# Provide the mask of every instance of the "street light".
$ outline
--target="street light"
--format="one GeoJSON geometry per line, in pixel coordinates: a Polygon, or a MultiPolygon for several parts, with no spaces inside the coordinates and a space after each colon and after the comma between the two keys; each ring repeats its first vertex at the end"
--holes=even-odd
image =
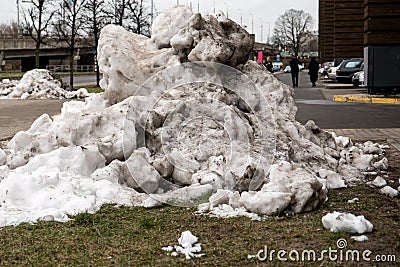
{"type": "Polygon", "coordinates": [[[227,3],[226,2],[224,3],[226,6],[226,17],[229,18],[229,12],[227,3]]]}
{"type": "Polygon", "coordinates": [[[254,34],[254,18],[253,14],[250,13],[251,19],[252,30],[252,34],[254,34]]]}
{"type": "Polygon", "coordinates": [[[270,41],[270,24],[271,23],[267,22],[268,28],[267,42],[268,44],[270,41]]]}
{"type": "Polygon", "coordinates": [[[216,11],[215,4],[215,0],[213,2],[213,12],[215,15],[216,11]]]}
{"type": "MultiPolygon", "coordinates": [[[[17,10],[17,20],[18,34],[20,29],[21,28],[20,25],[20,0],[16,0],[17,10]]],[[[22,3],[28,3],[30,2],[26,0],[22,0],[22,3]]]]}

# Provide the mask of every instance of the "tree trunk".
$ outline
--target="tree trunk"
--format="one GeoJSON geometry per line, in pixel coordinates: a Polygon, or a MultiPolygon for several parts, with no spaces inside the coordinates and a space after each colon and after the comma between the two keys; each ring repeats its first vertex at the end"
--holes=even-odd
{"type": "Polygon", "coordinates": [[[70,82],[71,90],[73,90],[74,86],[74,45],[72,44],[70,48],[70,82]]]}
{"type": "Polygon", "coordinates": [[[36,69],[40,68],[40,41],[38,41],[36,42],[35,53],[35,68],[38,68],[36,69]]]}

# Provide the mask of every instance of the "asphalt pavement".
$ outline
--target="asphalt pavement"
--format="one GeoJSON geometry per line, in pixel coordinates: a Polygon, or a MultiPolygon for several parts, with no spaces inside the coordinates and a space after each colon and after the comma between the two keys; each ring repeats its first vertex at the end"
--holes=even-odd
{"type": "MultiPolygon", "coordinates": [[[[296,118],[300,123],[305,123],[309,120],[314,120],[321,128],[336,129],[365,129],[388,128],[400,128],[400,106],[396,105],[359,103],[342,103],[332,101],[334,95],[343,94],[357,94],[364,93],[366,89],[326,89],[321,81],[317,81],[317,87],[311,87],[311,83],[306,72],[301,72],[299,76],[299,87],[294,89],[294,95],[295,101],[298,107],[296,118]]],[[[288,85],[292,86],[290,73],[282,73],[276,75],[277,78],[288,85]]]]}
{"type": "MultiPolygon", "coordinates": [[[[74,78],[74,87],[76,86],[80,86],[96,84],[96,76],[92,74],[93,75],[88,75],[84,74],[82,75],[75,75],[74,78]]],[[[61,75],[62,80],[67,83],[69,83],[69,75],[61,75]]]]}
{"type": "Polygon", "coordinates": [[[38,117],[45,113],[49,114],[50,116],[55,115],[60,113],[61,109],[63,103],[70,100],[27,100],[5,99],[0,99],[0,140],[10,139],[13,135],[19,131],[28,130],[30,126],[34,121],[38,117]]]}

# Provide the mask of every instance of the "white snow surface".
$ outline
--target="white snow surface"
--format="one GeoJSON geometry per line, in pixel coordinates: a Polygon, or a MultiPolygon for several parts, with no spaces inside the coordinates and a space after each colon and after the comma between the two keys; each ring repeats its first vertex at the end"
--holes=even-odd
{"type": "Polygon", "coordinates": [[[361,242],[368,241],[369,239],[366,235],[362,235],[360,236],[351,236],[351,239],[356,240],[354,241],[361,242]]]}
{"type": "Polygon", "coordinates": [[[381,188],[387,185],[387,183],[385,179],[379,176],[378,176],[371,182],[366,183],[368,184],[375,187],[380,188],[381,188]]]}
{"type": "Polygon", "coordinates": [[[82,88],[76,91],[67,91],[62,86],[62,82],[53,75],[50,71],[43,69],[34,69],[25,73],[22,78],[18,81],[3,80],[0,84],[0,99],[57,99],[84,98],[90,95],[89,94],[86,89],[82,88]]]}
{"type": "Polygon", "coordinates": [[[356,216],[350,213],[341,213],[335,211],[326,215],[322,217],[322,222],[325,228],[330,230],[332,232],[337,232],[342,231],[350,233],[356,233],[360,234],[372,231],[373,227],[372,223],[370,222],[361,215],[360,216],[356,216]]]}
{"type": "Polygon", "coordinates": [[[380,194],[381,193],[390,197],[394,198],[400,195],[398,191],[390,186],[386,186],[384,187],[380,190],[380,194]]]}
{"type": "Polygon", "coordinates": [[[206,254],[199,254],[202,250],[201,245],[200,243],[197,243],[198,239],[197,237],[193,235],[189,230],[183,232],[178,240],[178,244],[180,244],[173,247],[172,246],[162,247],[162,250],[168,252],[172,252],[171,255],[174,256],[178,256],[178,252],[184,255],[188,260],[192,258],[193,257],[201,257],[205,255],[206,254]]]}
{"type": "MultiPolygon", "coordinates": [[[[256,220],[277,214],[306,212],[315,209],[326,200],[327,190],[345,187],[363,181],[365,171],[377,171],[387,168],[387,161],[382,152],[384,148],[375,143],[353,144],[351,140],[322,130],[312,120],[303,125],[295,120],[296,110],[292,89],[279,81],[255,62],[246,62],[252,44],[249,34],[237,24],[222,15],[204,16],[193,14],[187,7],[180,7],[169,11],[155,20],[151,39],[128,32],[119,26],[109,25],[103,28],[98,48],[100,69],[103,74],[101,85],[105,92],[87,97],[84,101],[65,102],[60,115],[52,119],[46,113],[39,117],[28,130],[17,133],[0,153],[0,226],[45,220],[67,221],[69,215],[87,211],[95,213],[105,202],[133,206],[156,207],[166,203],[182,206],[196,206],[200,200],[209,199],[198,207],[201,211],[212,216],[246,216],[256,220]]],[[[23,84],[32,84],[33,92],[52,91],[48,78],[42,78],[42,72],[26,76],[23,84]]],[[[26,93],[20,84],[21,91],[11,94],[20,97],[26,93]]]]}

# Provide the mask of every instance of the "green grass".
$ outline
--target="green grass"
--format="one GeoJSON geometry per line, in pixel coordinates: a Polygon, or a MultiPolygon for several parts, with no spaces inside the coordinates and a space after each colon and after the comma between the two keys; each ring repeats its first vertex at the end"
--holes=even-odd
{"type": "Polygon", "coordinates": [[[24,72],[0,72],[0,80],[3,79],[20,78],[26,73],[24,72]]]}
{"type": "MultiPolygon", "coordinates": [[[[18,78],[22,78],[22,76],[26,73],[24,72],[0,72],[0,80],[3,79],[18,78]]],[[[96,73],[94,72],[77,72],[73,74],[76,75],[93,75],[96,73]]],[[[56,72],[56,74],[61,75],[68,75],[71,73],[67,72],[56,72]]]]}
{"type": "MultiPolygon", "coordinates": [[[[333,190],[329,192],[329,201],[313,212],[280,217],[272,217],[263,222],[255,221],[242,217],[228,219],[216,218],[194,214],[195,210],[170,206],[154,209],[119,207],[108,204],[95,214],[79,214],[67,223],[43,222],[32,225],[24,223],[16,227],[0,228],[0,266],[6,266],[55,266],[196,266],[253,266],[257,264],[267,264],[254,259],[247,259],[247,254],[255,254],[267,245],[269,249],[301,250],[313,249],[319,252],[330,247],[336,249],[336,241],[340,238],[348,239],[348,249],[370,250],[382,254],[396,254],[400,257],[398,250],[400,243],[399,201],[390,199],[365,186],[360,186],[342,190],[333,190]],[[374,224],[374,232],[368,234],[370,241],[361,243],[351,242],[349,233],[332,233],[322,228],[321,217],[329,211],[349,211],[357,215],[362,214],[374,224]],[[180,235],[184,230],[189,230],[198,237],[206,256],[188,261],[183,256],[173,257],[160,249],[164,246],[175,245],[180,235]],[[356,196],[360,198],[360,203],[348,205],[347,200],[356,196]],[[365,211],[364,206],[372,207],[365,211]],[[377,207],[383,210],[377,213],[377,207]]],[[[326,261],[323,266],[335,266],[340,263],[326,261]]],[[[291,262],[292,266],[300,264],[291,262]]],[[[275,261],[274,265],[282,263],[275,261]]]]}
{"type": "Polygon", "coordinates": [[[105,91],[100,87],[95,86],[97,85],[87,85],[85,86],[75,86],[74,90],[77,90],[81,88],[86,88],[89,93],[100,93],[105,91]]]}

